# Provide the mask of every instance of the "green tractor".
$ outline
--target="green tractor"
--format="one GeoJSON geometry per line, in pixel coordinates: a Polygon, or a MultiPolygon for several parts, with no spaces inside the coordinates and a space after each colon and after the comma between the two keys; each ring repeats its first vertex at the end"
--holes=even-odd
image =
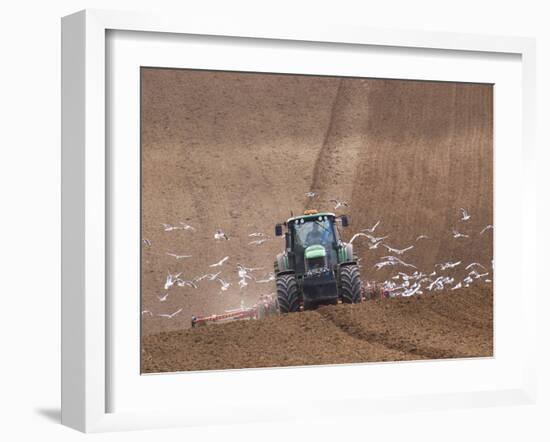
{"type": "Polygon", "coordinates": [[[276,280],[278,302],[281,313],[298,312],[302,306],[304,310],[314,309],[320,304],[335,304],[339,302],[356,304],[362,301],[362,287],[357,260],[353,253],[353,245],[342,242],[335,222],[339,219],[343,227],[348,227],[348,219],[346,215],[337,216],[333,213],[306,210],[303,215],[290,217],[284,224],[275,224],[275,236],[283,236],[283,226],[285,226],[285,251],[277,255],[274,265],[276,280]]]}

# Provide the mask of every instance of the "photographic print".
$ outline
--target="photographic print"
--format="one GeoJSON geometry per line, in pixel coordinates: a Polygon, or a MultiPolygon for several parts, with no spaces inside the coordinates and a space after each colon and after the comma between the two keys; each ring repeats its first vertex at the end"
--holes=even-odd
{"type": "Polygon", "coordinates": [[[141,67],[141,372],[148,373],[481,357],[493,356],[493,85],[483,84],[141,67]]]}

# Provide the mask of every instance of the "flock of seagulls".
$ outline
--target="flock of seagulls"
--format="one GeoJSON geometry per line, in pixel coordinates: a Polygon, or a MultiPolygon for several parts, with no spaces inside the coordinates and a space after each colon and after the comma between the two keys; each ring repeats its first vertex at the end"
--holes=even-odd
{"type": "MultiPolygon", "coordinates": [[[[184,279],[181,272],[176,273],[168,272],[163,286],[164,292],[156,296],[158,302],[165,303],[170,297],[173,289],[177,287],[196,289],[204,282],[218,282],[220,293],[227,291],[232,287],[232,283],[222,276],[222,270],[215,273],[207,273],[188,279],[184,279]]],[[[271,282],[275,280],[275,274],[271,272],[262,277],[256,277],[255,272],[261,270],[261,267],[247,267],[241,264],[237,263],[235,269],[239,288],[242,289],[248,286],[250,282],[254,281],[256,283],[263,284],[271,282]]],[[[161,223],[164,232],[182,231],[196,232],[196,229],[191,225],[181,222],[175,224],[161,223]]],[[[251,241],[247,244],[258,246],[272,239],[263,232],[253,232],[247,235],[251,241]]],[[[181,313],[182,308],[172,313],[160,313],[155,315],[149,310],[142,310],[142,317],[157,317],[171,319],[181,313]]],[[[209,268],[216,269],[226,267],[230,260],[230,256],[225,256],[218,261],[208,266],[209,268]]],[[[214,233],[214,241],[227,241],[231,238],[221,229],[217,229],[214,233]]],[[[190,259],[193,256],[189,254],[180,254],[166,251],[166,255],[171,257],[178,261],[190,259]]],[[[148,248],[152,247],[152,241],[148,239],[144,238],[142,243],[148,248]]]]}
{"type": "MultiPolygon", "coordinates": [[[[392,296],[410,296],[428,291],[441,290],[448,287],[452,290],[469,287],[478,280],[482,280],[487,283],[493,282],[487,267],[478,262],[472,262],[466,265],[460,260],[449,261],[435,264],[432,270],[426,273],[421,271],[413,264],[401,258],[405,253],[413,249],[415,245],[399,248],[393,247],[385,242],[389,235],[377,237],[373,234],[381,222],[377,221],[372,227],[361,230],[350,238],[351,243],[360,238],[366,238],[369,249],[373,249],[381,245],[391,254],[383,257],[373,267],[377,270],[387,267],[408,268],[415,270],[410,274],[400,271],[382,283],[392,296]],[[461,270],[464,272],[462,278],[457,276],[461,270]],[[440,274],[446,271],[452,271],[452,274],[440,274]]],[[[471,219],[471,215],[465,208],[460,208],[459,222],[467,222],[471,219]]],[[[468,234],[460,232],[456,229],[452,229],[452,235],[454,239],[469,238],[468,234]]],[[[423,233],[416,237],[415,243],[421,240],[430,240],[431,238],[423,233]]],[[[487,225],[480,232],[480,236],[494,227],[493,225],[487,225]]]]}
{"type": "MultiPolygon", "coordinates": [[[[388,244],[389,235],[374,234],[382,222],[379,220],[370,227],[362,229],[351,237],[350,243],[363,239],[359,248],[366,245],[369,250],[378,249],[381,245],[388,253],[372,266],[377,270],[387,267],[400,269],[395,275],[383,282],[384,287],[389,290],[392,296],[410,296],[428,291],[441,290],[448,287],[453,290],[469,287],[479,279],[491,283],[490,273],[486,267],[478,261],[463,265],[462,260],[449,261],[435,264],[431,271],[422,272],[404,256],[418,245],[421,240],[429,241],[431,237],[423,233],[417,236],[414,243],[401,248],[388,244]],[[457,273],[461,268],[466,272],[464,277],[457,279],[457,273]],[[441,273],[452,269],[453,275],[441,273]],[[404,269],[410,269],[410,273],[406,273],[404,269]]],[[[231,289],[232,283],[222,277],[222,270],[215,273],[208,273],[189,279],[184,279],[181,272],[167,274],[163,293],[156,296],[160,303],[166,302],[175,287],[188,287],[196,290],[200,282],[218,282],[220,293],[231,289]]],[[[260,267],[247,267],[237,262],[235,269],[239,289],[245,289],[250,283],[265,284],[276,280],[273,271],[257,278],[256,273],[264,269],[260,267]]],[[[252,232],[247,235],[250,239],[248,245],[259,246],[272,239],[263,232],[252,232]]],[[[196,232],[195,228],[183,222],[174,225],[162,223],[165,232],[181,231],[196,232]]],[[[142,316],[171,319],[181,313],[182,308],[172,313],[153,314],[150,310],[142,310],[142,316]]],[[[230,261],[230,256],[226,256],[209,266],[211,268],[225,268],[230,261]]],[[[214,234],[214,241],[227,241],[231,238],[221,229],[217,229],[214,234]]],[[[471,215],[465,208],[460,208],[460,216],[458,220],[462,225],[471,219],[471,215]]],[[[165,252],[177,261],[190,259],[193,255],[165,252]]],[[[454,227],[451,234],[455,239],[470,238],[469,234],[460,232],[454,227]]],[[[335,209],[349,206],[346,201],[331,199],[335,209]]],[[[494,225],[487,225],[479,232],[480,236],[492,229],[494,225]]],[[[144,237],[143,244],[148,248],[152,247],[152,242],[144,237]]],[[[305,197],[313,198],[318,195],[314,192],[306,192],[305,197]]]]}

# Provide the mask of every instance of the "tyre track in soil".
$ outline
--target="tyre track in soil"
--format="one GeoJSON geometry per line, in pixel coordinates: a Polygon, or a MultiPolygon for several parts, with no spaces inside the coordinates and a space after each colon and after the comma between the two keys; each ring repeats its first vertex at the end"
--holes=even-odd
{"type": "Polygon", "coordinates": [[[365,329],[358,324],[351,321],[344,320],[336,315],[331,311],[327,309],[323,309],[319,311],[319,315],[330,321],[337,327],[353,339],[370,343],[380,344],[389,349],[416,356],[419,358],[431,359],[450,358],[456,356],[453,352],[415,344],[412,341],[393,336],[385,331],[378,331],[371,329],[365,329]]]}
{"type": "Polygon", "coordinates": [[[367,99],[369,88],[368,80],[343,78],[339,80],[331,110],[326,132],[323,141],[315,159],[309,191],[317,193],[315,198],[306,198],[303,209],[312,208],[316,209],[323,208],[330,209],[332,204],[329,200],[334,199],[345,200],[351,195],[357,174],[357,162],[364,150],[364,140],[370,110],[367,99]]]}

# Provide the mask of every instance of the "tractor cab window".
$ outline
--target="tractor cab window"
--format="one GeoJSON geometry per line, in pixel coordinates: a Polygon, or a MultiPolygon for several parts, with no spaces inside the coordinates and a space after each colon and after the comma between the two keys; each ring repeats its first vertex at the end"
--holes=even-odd
{"type": "Polygon", "coordinates": [[[334,232],[332,222],[328,217],[324,216],[311,220],[299,220],[294,223],[294,237],[295,247],[299,247],[304,249],[312,245],[322,245],[329,249],[331,248],[335,242],[334,232]]]}

